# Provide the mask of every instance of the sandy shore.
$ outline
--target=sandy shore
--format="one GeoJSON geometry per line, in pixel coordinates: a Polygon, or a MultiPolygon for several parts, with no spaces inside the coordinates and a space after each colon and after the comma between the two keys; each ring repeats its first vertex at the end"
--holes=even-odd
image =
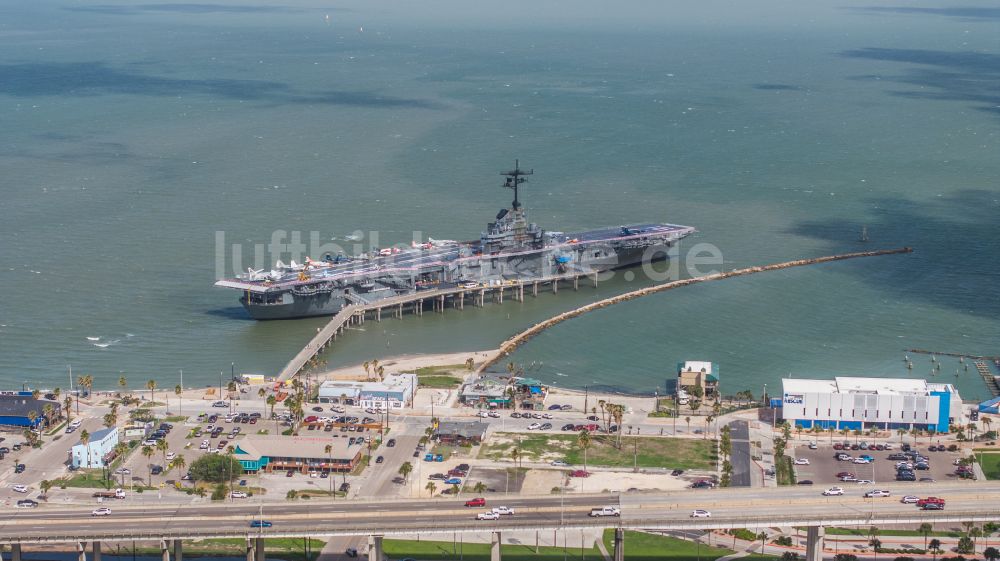
{"type": "MultiPolygon", "coordinates": [[[[420,368],[451,365],[464,365],[467,359],[472,358],[477,365],[496,356],[499,350],[493,348],[492,350],[420,355],[401,355],[379,359],[379,364],[385,368],[386,374],[415,370],[420,368]]],[[[361,363],[320,373],[317,376],[321,379],[352,379],[366,377],[361,363]]]]}

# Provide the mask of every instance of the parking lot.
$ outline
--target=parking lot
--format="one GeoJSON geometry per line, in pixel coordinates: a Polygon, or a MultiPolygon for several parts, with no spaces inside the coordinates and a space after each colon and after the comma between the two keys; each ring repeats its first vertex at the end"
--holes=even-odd
{"type": "MultiPolygon", "coordinates": [[[[816,485],[838,485],[847,488],[858,483],[852,482],[842,482],[838,474],[844,472],[852,474],[859,480],[866,480],[883,485],[891,483],[895,485],[906,485],[911,482],[896,480],[896,463],[901,460],[890,460],[888,456],[902,453],[899,442],[890,443],[891,450],[856,449],[835,450],[832,444],[828,442],[818,442],[815,450],[806,445],[797,446],[794,451],[794,458],[798,459],[803,458],[809,460],[809,465],[795,465],[796,481],[811,480],[816,485]],[[874,460],[870,463],[855,463],[850,460],[843,461],[837,460],[835,456],[841,453],[857,458],[864,455],[871,456],[874,460]]],[[[914,470],[917,481],[928,482],[925,478],[930,478],[934,481],[951,481],[956,479],[954,461],[962,456],[959,452],[939,451],[928,451],[928,443],[912,447],[920,454],[929,458],[927,470],[914,470]]],[[[849,444],[855,444],[853,440],[849,444]]]]}

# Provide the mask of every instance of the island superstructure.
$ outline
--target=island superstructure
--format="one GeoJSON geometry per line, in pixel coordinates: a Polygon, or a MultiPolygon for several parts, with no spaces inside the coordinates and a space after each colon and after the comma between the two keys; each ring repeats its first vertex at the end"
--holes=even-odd
{"type": "Polygon", "coordinates": [[[528,221],[527,214],[519,199],[519,188],[534,171],[522,171],[516,161],[514,170],[501,173],[505,178],[503,186],[515,191],[511,206],[500,210],[477,241],[430,240],[425,243],[412,242],[411,247],[375,249],[357,256],[326,255],[319,261],[306,258],[303,264],[278,262],[271,271],[251,271],[237,278],[217,281],[216,286],[242,290],[241,302],[253,319],[284,319],[337,314],[346,304],[365,304],[429,289],[459,286],[494,286],[512,282],[524,283],[571,274],[587,275],[635,265],[642,262],[666,259],[669,248],[695,230],[691,227],[664,223],[642,223],[570,233],[547,231],[528,221]]]}

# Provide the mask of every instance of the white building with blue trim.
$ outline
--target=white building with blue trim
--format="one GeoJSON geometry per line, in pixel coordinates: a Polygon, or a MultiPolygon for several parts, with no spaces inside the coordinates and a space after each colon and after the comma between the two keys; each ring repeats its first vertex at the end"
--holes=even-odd
{"type": "Polygon", "coordinates": [[[783,378],[782,418],[793,426],[808,428],[862,430],[874,428],[883,429],[917,429],[948,433],[950,424],[964,424],[963,410],[960,396],[952,384],[929,383],[921,379],[869,378],[858,377],[836,377],[830,380],[783,378]]]}
{"type": "Polygon", "coordinates": [[[104,468],[114,457],[114,448],[119,442],[119,432],[116,426],[95,431],[91,433],[87,444],[80,442],[71,448],[71,462],[74,467],[81,468],[104,468]]]}

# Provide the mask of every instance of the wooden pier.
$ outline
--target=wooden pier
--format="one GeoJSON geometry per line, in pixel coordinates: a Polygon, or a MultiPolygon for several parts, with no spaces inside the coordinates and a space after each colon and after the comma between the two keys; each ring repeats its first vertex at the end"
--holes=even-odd
{"type": "Polygon", "coordinates": [[[976,360],[974,363],[978,373],[980,374],[991,393],[994,397],[1000,396],[1000,385],[998,385],[997,381],[988,363],[982,360],[976,360]]]}
{"type": "Polygon", "coordinates": [[[299,374],[310,360],[330,346],[349,326],[362,324],[369,320],[381,322],[383,317],[401,319],[405,313],[422,316],[429,302],[432,312],[444,313],[449,301],[454,309],[463,310],[467,300],[475,307],[484,307],[489,299],[501,305],[505,299],[524,302],[526,287],[530,288],[532,297],[538,297],[539,288],[547,285],[554,294],[558,292],[560,283],[571,283],[575,291],[579,289],[581,279],[591,280],[593,286],[597,288],[598,281],[596,273],[576,272],[563,275],[518,281],[509,281],[503,284],[444,288],[428,290],[383,299],[368,303],[354,296],[354,303],[346,306],[327,323],[287,364],[280,372],[277,380],[283,382],[299,374]]]}
{"type": "Polygon", "coordinates": [[[503,342],[494,358],[481,364],[476,372],[482,372],[505,357],[517,347],[548,328],[582,314],[643,296],[694,284],[770,271],[864,257],[882,256],[896,254],[911,253],[912,249],[908,247],[901,248],[843,254],[784,262],[761,266],[744,268],[687,279],[668,282],[626,293],[595,302],[560,314],[534,325],[503,342]]]}

